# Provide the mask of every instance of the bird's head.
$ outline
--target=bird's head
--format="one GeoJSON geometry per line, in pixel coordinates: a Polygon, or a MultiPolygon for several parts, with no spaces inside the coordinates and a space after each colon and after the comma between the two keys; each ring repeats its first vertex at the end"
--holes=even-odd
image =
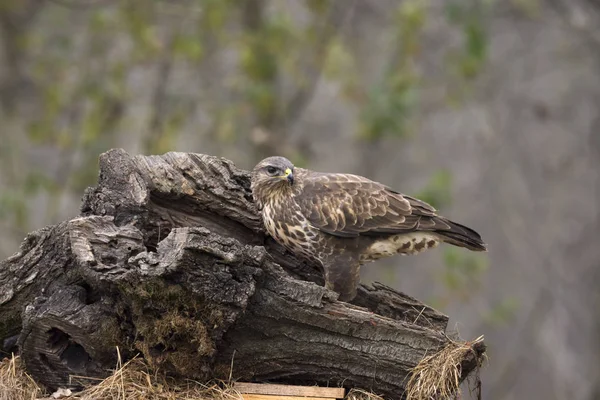
{"type": "Polygon", "coordinates": [[[258,163],[253,170],[252,174],[251,185],[254,198],[259,204],[264,202],[267,196],[277,194],[290,187],[294,184],[294,166],[287,158],[275,156],[267,158],[258,163]]]}

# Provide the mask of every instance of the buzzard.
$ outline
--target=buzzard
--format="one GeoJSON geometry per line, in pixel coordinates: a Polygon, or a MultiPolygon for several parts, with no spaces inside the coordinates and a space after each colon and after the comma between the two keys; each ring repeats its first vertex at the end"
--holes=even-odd
{"type": "Polygon", "coordinates": [[[252,173],[251,186],[254,200],[262,214],[264,224],[269,234],[278,242],[293,253],[323,267],[326,287],[339,293],[341,301],[350,301],[355,297],[359,280],[360,265],[382,258],[398,254],[416,254],[436,246],[442,242],[476,251],[486,251],[486,245],[478,233],[469,228],[438,215],[433,207],[423,201],[400,193],[382,184],[357,175],[338,173],[323,173],[295,167],[288,159],[281,157],[269,157],[257,164],[252,173]]]}

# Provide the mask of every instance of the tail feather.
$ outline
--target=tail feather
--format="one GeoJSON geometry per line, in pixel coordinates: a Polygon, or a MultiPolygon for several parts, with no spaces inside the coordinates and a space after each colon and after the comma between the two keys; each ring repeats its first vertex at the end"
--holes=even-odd
{"type": "Polygon", "coordinates": [[[437,230],[436,232],[441,238],[445,242],[459,247],[463,247],[473,251],[487,251],[487,246],[478,233],[472,229],[460,224],[444,219],[445,224],[449,225],[449,229],[437,230]]]}

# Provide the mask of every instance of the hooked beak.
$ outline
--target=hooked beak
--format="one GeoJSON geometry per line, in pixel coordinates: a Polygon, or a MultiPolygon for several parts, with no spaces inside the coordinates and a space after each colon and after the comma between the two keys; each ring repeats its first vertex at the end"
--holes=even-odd
{"type": "Polygon", "coordinates": [[[292,172],[289,168],[285,170],[285,176],[290,185],[293,185],[294,181],[294,177],[292,172]]]}

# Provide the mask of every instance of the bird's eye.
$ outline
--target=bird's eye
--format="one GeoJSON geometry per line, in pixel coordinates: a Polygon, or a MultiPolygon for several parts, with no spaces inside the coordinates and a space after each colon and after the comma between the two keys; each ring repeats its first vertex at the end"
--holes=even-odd
{"type": "Polygon", "coordinates": [[[271,175],[275,175],[277,172],[277,168],[270,166],[268,167],[267,168],[267,172],[271,175]]]}

